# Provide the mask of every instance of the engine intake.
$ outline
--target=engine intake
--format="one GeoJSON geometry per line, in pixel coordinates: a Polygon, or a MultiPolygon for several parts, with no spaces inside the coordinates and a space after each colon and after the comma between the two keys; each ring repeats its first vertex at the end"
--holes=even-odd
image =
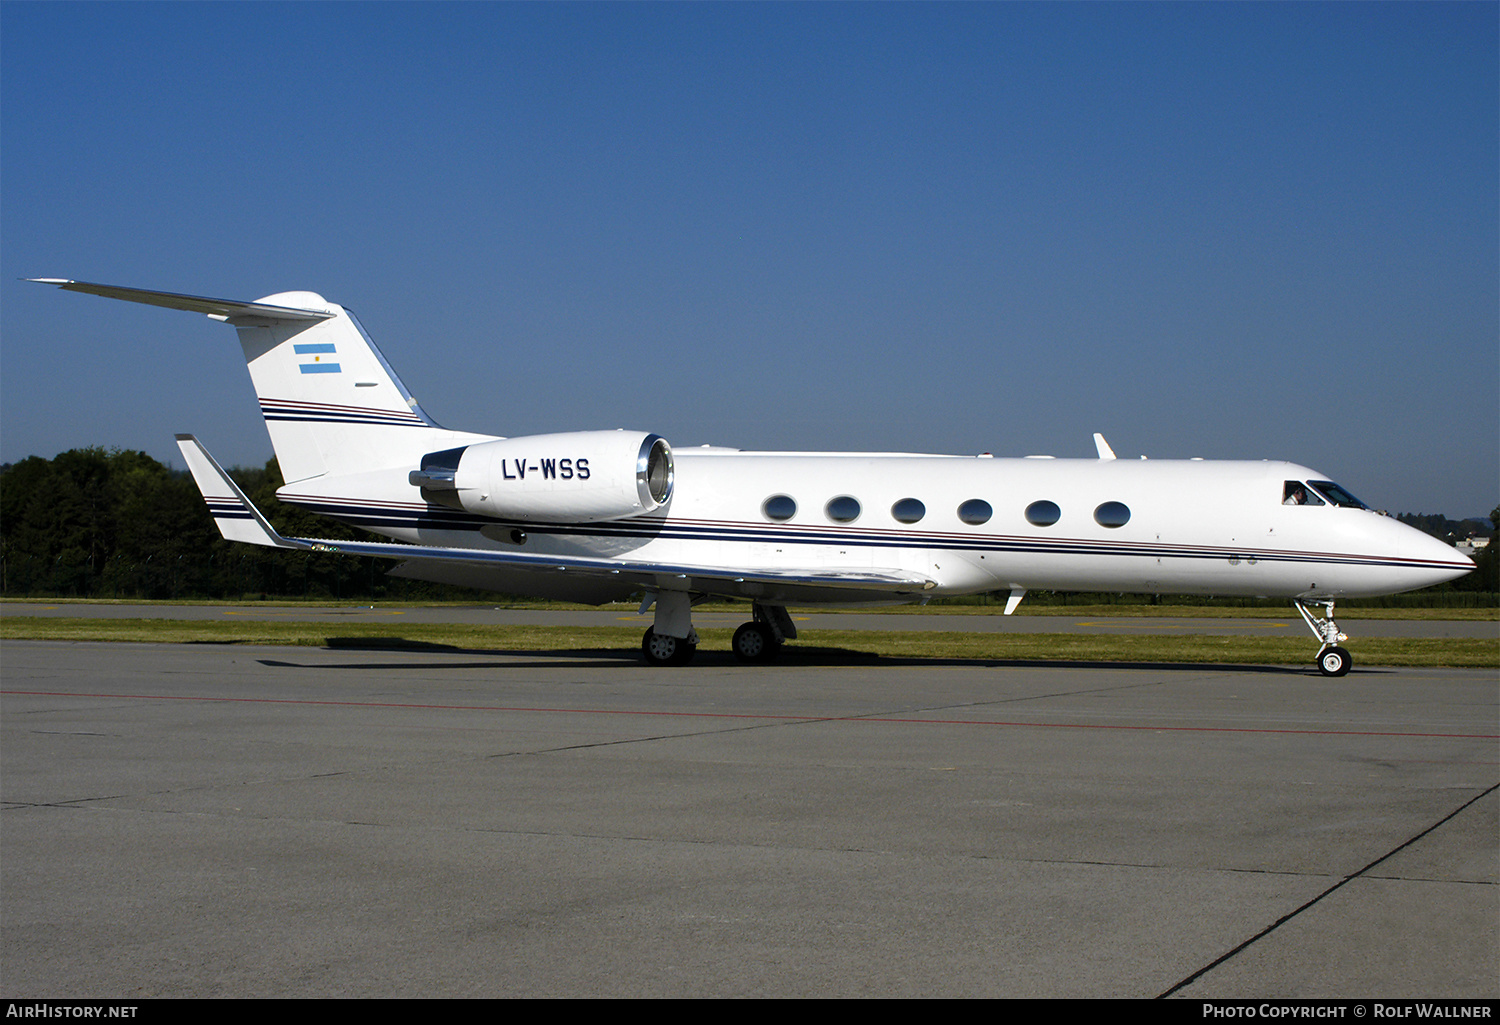
{"type": "Polygon", "coordinates": [[[670,502],[675,478],[671,448],[661,436],[642,432],[596,431],[554,434],[505,439],[430,453],[423,457],[420,469],[409,473],[409,482],[420,489],[424,500],[503,520],[563,522],[588,522],[624,518],[655,511],[670,502]]]}

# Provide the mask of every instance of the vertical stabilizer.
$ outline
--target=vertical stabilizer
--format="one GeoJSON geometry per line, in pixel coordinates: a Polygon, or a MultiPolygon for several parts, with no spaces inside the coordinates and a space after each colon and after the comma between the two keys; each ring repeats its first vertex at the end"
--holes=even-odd
{"type": "Polygon", "coordinates": [[[436,444],[430,433],[437,428],[402,384],[350,312],[312,293],[294,292],[263,298],[258,304],[321,310],[331,316],[315,322],[274,319],[252,314],[227,318],[238,330],[245,356],[282,472],[287,484],[325,474],[335,476],[415,463],[436,444]]]}

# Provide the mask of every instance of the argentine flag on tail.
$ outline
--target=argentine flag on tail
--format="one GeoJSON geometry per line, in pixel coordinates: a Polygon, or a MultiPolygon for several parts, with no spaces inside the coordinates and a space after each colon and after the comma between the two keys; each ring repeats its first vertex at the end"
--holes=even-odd
{"type": "Polygon", "coordinates": [[[325,355],[331,356],[337,353],[334,343],[317,343],[315,344],[295,344],[294,349],[296,354],[300,356],[312,355],[313,359],[311,363],[300,363],[300,369],[302,374],[333,373],[341,373],[340,363],[334,362],[323,362],[325,355]]]}

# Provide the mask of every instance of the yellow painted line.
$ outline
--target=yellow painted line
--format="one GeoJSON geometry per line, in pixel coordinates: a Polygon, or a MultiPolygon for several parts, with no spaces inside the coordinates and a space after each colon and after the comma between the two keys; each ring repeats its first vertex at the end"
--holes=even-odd
{"type": "Polygon", "coordinates": [[[230,616],[246,615],[258,617],[287,616],[292,617],[311,615],[335,614],[358,615],[373,615],[395,616],[404,615],[405,611],[397,610],[382,610],[358,609],[345,612],[328,611],[318,612],[313,612],[309,610],[299,610],[275,612],[224,610],[223,615],[230,616]]]}
{"type": "MultiPolygon", "coordinates": [[[[699,613],[694,615],[695,622],[704,621],[730,623],[739,623],[748,621],[744,615],[729,613],[699,613]]],[[[649,610],[647,614],[634,614],[615,617],[619,621],[637,623],[642,622],[651,617],[649,610]]],[[[807,621],[810,616],[791,616],[793,621],[807,621]]]]}
{"type": "MultiPolygon", "coordinates": [[[[1170,623],[1138,623],[1114,620],[1077,622],[1074,626],[1083,627],[1114,627],[1144,629],[1168,629],[1191,621],[1184,619],[1174,620],[1170,623]]],[[[1290,623],[1237,621],[1235,627],[1274,628],[1286,628],[1290,623]]],[[[1201,619],[1192,621],[1203,624],[1224,623],[1224,620],[1201,619]]]]}

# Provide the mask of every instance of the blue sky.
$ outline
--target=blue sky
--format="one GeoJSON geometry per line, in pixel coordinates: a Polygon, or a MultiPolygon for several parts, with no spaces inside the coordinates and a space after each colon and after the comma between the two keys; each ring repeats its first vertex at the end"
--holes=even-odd
{"type": "Polygon", "coordinates": [[[0,2],[0,461],[97,444],[176,458],[172,433],[192,430],[227,464],[262,464],[271,454],[232,330],[197,316],[58,292],[16,279],[47,275],[240,299],[305,288],[352,308],[425,408],[445,426],[509,435],[613,427],[653,430],[679,445],[1092,456],[1096,429],[1124,456],[1293,459],[1324,471],[1373,504],[1396,511],[1483,515],[1500,500],[1500,8],[1495,4],[81,4],[0,2]]]}

